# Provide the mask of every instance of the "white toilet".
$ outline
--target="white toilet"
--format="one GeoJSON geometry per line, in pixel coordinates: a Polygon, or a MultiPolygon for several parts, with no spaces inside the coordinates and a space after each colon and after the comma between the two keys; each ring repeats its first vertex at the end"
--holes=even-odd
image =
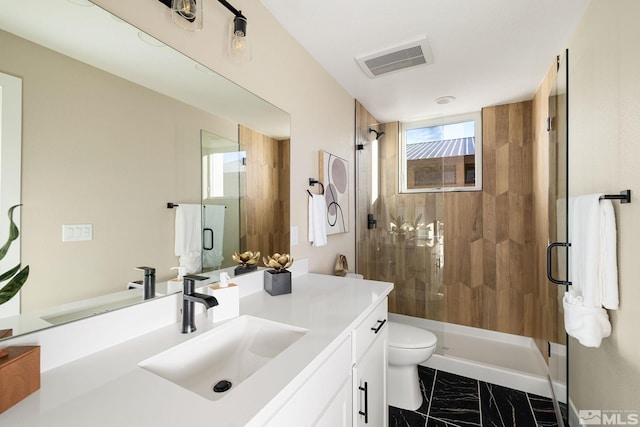
{"type": "Polygon", "coordinates": [[[418,373],[418,365],[430,358],[436,349],[437,337],[429,331],[412,326],[389,321],[388,338],[387,401],[388,405],[407,410],[416,410],[422,405],[423,399],[420,387],[418,373]]]}

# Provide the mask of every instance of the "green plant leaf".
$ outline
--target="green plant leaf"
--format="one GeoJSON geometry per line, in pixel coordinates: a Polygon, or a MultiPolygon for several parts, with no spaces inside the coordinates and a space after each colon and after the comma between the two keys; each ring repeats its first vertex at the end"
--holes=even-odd
{"type": "Polygon", "coordinates": [[[1,275],[0,276],[0,283],[12,277],[17,273],[20,268],[21,264],[18,264],[18,265],[10,270],[9,270],[1,275]]]}
{"type": "Polygon", "coordinates": [[[11,245],[11,243],[19,237],[19,232],[18,228],[14,222],[12,218],[13,213],[14,209],[21,205],[13,205],[8,211],[8,215],[10,222],[9,232],[9,236],[7,241],[0,249],[0,260],[2,260],[8,251],[11,245]]]}
{"type": "Polygon", "coordinates": [[[29,273],[29,266],[26,266],[5,285],[0,291],[0,306],[15,296],[27,280],[29,273]]]}

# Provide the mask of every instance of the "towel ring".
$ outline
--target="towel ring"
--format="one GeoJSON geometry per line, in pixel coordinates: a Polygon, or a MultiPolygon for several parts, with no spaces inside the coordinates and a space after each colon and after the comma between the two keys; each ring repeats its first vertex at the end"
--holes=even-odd
{"type": "MultiPolygon", "coordinates": [[[[323,183],[313,178],[309,178],[309,186],[315,186],[315,184],[319,184],[321,187],[321,191],[320,195],[324,195],[325,189],[323,183]]],[[[310,197],[313,197],[313,194],[307,189],[306,191],[310,197]]]]}

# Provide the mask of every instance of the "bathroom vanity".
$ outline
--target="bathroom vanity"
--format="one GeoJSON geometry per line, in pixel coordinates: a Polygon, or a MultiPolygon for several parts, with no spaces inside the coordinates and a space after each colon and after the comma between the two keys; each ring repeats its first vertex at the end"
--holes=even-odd
{"type": "MultiPolygon", "coordinates": [[[[176,322],[147,331],[122,342],[113,342],[119,328],[127,327],[128,321],[110,322],[113,326],[101,330],[89,329],[82,332],[81,321],[53,329],[73,328],[73,340],[96,340],[96,333],[114,344],[77,359],[70,353],[68,362],[62,364],[51,340],[38,340],[39,335],[32,337],[32,344],[40,344],[47,359],[58,357],[56,364],[44,359],[41,389],[0,415],[0,426],[191,426],[295,426],[308,425],[345,426],[357,425],[382,426],[387,424],[386,387],[387,296],[394,286],[390,283],[312,274],[293,275],[293,293],[273,297],[262,290],[262,271],[235,280],[241,288],[240,317],[218,323],[211,323],[204,312],[196,316],[196,333],[181,334],[177,313],[181,295],[172,295],[122,311],[122,316],[145,310],[148,316],[135,318],[135,322],[149,322],[149,309],[155,304],[159,310],[173,309],[176,322]],[[180,375],[201,362],[185,355],[199,352],[212,365],[230,363],[241,371],[253,363],[242,358],[242,352],[252,352],[268,359],[261,366],[220,395],[195,392],[190,383],[162,376],[147,367],[149,361],[159,362],[161,368],[169,366],[180,375]],[[258,333],[238,350],[219,353],[211,357],[205,340],[224,349],[227,335],[244,322],[255,323],[254,333],[265,324],[276,332],[258,333]],[[292,332],[295,338],[283,343],[276,354],[267,355],[265,349],[292,332]],[[199,338],[203,344],[186,347],[196,342],[199,338]],[[261,336],[271,342],[260,342],[261,336]]],[[[3,345],[23,345],[28,342],[28,335],[15,344],[8,340],[3,345]]],[[[59,346],[75,345],[70,341],[59,346]]],[[[68,347],[61,348],[63,354],[68,347]]]]}

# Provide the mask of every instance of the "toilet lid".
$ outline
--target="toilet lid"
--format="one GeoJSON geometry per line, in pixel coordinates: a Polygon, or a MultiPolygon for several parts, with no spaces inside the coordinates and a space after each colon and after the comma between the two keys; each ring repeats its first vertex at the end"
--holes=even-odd
{"type": "Polygon", "coordinates": [[[393,322],[389,322],[388,337],[388,345],[399,348],[426,348],[435,346],[437,342],[437,337],[432,332],[412,326],[393,322]]]}

